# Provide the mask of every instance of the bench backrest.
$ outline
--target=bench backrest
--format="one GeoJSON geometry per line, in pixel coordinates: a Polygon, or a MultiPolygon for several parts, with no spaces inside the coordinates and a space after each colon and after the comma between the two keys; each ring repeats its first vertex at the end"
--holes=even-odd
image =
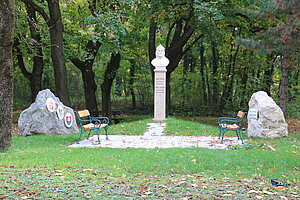
{"type": "Polygon", "coordinates": [[[245,116],[245,112],[241,111],[239,111],[237,115],[237,117],[241,119],[245,116]]]}
{"type": "Polygon", "coordinates": [[[80,117],[85,117],[90,116],[90,112],[87,110],[80,110],[82,111],[77,111],[79,117],[82,118],[80,117]]]}
{"type": "Polygon", "coordinates": [[[237,120],[239,121],[238,125],[239,123],[239,126],[241,126],[243,121],[243,119],[246,115],[246,112],[242,111],[239,111],[237,115],[237,120]]]}

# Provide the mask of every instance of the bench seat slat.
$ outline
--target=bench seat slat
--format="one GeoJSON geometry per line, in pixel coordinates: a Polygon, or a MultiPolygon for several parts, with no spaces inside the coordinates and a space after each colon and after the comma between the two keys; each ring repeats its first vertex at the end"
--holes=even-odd
{"type": "MultiPolygon", "coordinates": [[[[92,123],[88,123],[90,124],[83,125],[82,128],[87,129],[98,128],[99,126],[100,125],[96,125],[92,123]]],[[[109,125],[107,124],[102,124],[101,123],[100,128],[103,128],[109,125]]]]}

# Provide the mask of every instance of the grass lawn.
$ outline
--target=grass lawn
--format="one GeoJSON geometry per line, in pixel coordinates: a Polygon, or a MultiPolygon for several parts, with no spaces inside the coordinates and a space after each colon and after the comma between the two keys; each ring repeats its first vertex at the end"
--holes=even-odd
{"type": "MultiPolygon", "coordinates": [[[[241,146],[232,147],[227,150],[198,148],[144,149],[79,148],[68,148],[67,145],[77,140],[77,134],[70,135],[38,135],[27,137],[17,135],[13,136],[13,145],[7,152],[0,154],[0,199],[108,199],[117,198],[140,199],[296,199],[300,198],[299,190],[300,170],[300,135],[295,134],[285,138],[267,139],[244,137],[248,144],[241,146]],[[276,187],[271,185],[270,179],[278,179],[279,181],[291,183],[290,187],[276,187]],[[276,151],[267,150],[266,145],[272,146],[276,151]]],[[[197,122],[173,118],[167,118],[166,134],[175,135],[218,135],[218,127],[197,122]]],[[[136,121],[126,122],[111,126],[109,130],[109,134],[142,134],[146,129],[146,123],[153,121],[149,118],[137,118],[136,121]]]]}

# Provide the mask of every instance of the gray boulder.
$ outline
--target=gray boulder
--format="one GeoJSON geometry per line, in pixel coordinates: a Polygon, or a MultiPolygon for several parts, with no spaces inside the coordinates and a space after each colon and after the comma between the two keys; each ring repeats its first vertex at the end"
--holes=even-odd
{"type": "Polygon", "coordinates": [[[19,129],[22,135],[26,136],[34,134],[58,134],[60,135],[74,133],[78,132],[78,129],[74,113],[72,109],[66,106],[56,97],[54,95],[48,88],[39,92],[34,103],[28,108],[21,113],[18,122],[19,129]]]}
{"type": "Polygon", "coordinates": [[[285,120],[284,115],[281,109],[275,102],[271,97],[269,97],[267,93],[263,91],[260,91],[253,94],[249,102],[248,125],[248,137],[259,137],[272,138],[277,137],[288,136],[288,125],[285,120]],[[251,112],[251,110],[254,111],[254,116],[251,112]],[[257,110],[257,116],[255,113],[257,110]]]}

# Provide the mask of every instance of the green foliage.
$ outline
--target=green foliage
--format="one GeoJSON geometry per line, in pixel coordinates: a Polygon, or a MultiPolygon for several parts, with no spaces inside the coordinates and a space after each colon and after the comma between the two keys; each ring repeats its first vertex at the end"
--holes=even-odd
{"type": "MultiPolygon", "coordinates": [[[[168,32],[175,20],[181,19],[190,23],[194,30],[192,40],[203,34],[203,38],[195,44],[188,43],[184,49],[191,45],[176,70],[171,75],[171,106],[170,113],[175,115],[184,114],[216,115],[222,113],[240,109],[247,109],[251,94],[260,90],[270,91],[271,97],[278,101],[278,94],[281,77],[280,63],[278,55],[286,48],[276,43],[284,41],[275,37],[288,31],[286,43],[294,53],[291,60],[296,67],[299,62],[299,56],[296,50],[298,48],[296,35],[298,28],[297,17],[290,18],[288,14],[289,9],[292,13],[297,7],[296,1],[289,1],[279,6],[272,1],[238,0],[226,1],[222,0],[206,1],[201,0],[191,1],[176,0],[168,1],[163,0],[155,1],[81,1],[69,0],[60,2],[64,27],[64,52],[67,59],[77,57],[82,60],[89,59],[86,47],[88,40],[101,42],[102,46],[98,52],[93,67],[96,82],[98,89],[103,81],[103,75],[112,52],[120,51],[122,58],[121,66],[112,89],[112,102],[113,110],[126,110],[131,109],[131,88],[136,98],[137,108],[149,112],[153,105],[153,94],[152,79],[148,55],[148,47],[149,27],[151,22],[157,22],[156,44],[165,44],[168,36],[171,37],[175,30],[168,32]],[[260,47],[262,43],[267,43],[269,48],[260,48],[260,51],[252,51],[260,47]],[[130,71],[134,67],[135,71],[132,75],[130,71]],[[270,68],[272,73],[267,73],[270,68]],[[259,38],[259,41],[252,40],[259,38]]],[[[53,70],[50,60],[50,45],[47,25],[41,16],[37,14],[37,21],[34,25],[42,38],[41,43],[33,40],[30,36],[30,31],[24,3],[16,1],[15,37],[20,37],[20,47],[24,57],[25,65],[28,71],[32,73],[33,57],[36,53],[35,45],[43,45],[44,70],[42,88],[49,88],[55,93],[53,70]]],[[[80,71],[67,61],[69,90],[72,106],[79,107],[84,106],[84,94],[80,71]]],[[[15,61],[15,97],[14,101],[15,109],[24,109],[31,103],[29,84],[23,77],[15,61]]],[[[289,84],[289,91],[288,116],[298,116],[296,109],[298,101],[297,83],[299,78],[291,78],[289,84]]],[[[40,6],[47,10],[47,2],[35,2],[40,6]]],[[[99,88],[96,92],[98,103],[102,95],[99,88]]],[[[290,72],[290,77],[297,77],[297,70],[290,72]]]]}
{"type": "Polygon", "coordinates": [[[14,102],[13,100],[15,110],[21,109],[25,109],[26,108],[30,105],[31,101],[31,95],[29,86],[29,82],[21,73],[18,67],[15,70],[16,73],[14,75],[14,91],[18,91],[19,92],[14,92],[14,102]]]}
{"type": "Polygon", "coordinates": [[[300,118],[300,100],[299,98],[291,102],[287,105],[287,111],[286,116],[292,118],[300,118]]]}

